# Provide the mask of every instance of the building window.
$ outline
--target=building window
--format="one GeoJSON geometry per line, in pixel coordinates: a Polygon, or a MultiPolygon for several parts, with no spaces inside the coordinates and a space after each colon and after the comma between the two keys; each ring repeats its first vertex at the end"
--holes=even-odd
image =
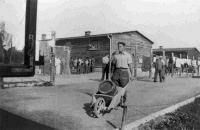
{"type": "Polygon", "coordinates": [[[90,41],[89,46],[89,50],[98,50],[98,41],[90,41]]]}

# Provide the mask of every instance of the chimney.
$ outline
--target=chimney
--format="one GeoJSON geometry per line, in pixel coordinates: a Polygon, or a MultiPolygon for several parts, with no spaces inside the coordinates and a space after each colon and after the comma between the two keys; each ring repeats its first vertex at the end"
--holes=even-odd
{"type": "Polygon", "coordinates": [[[90,36],[91,31],[85,31],[85,36],[90,36]]]}
{"type": "Polygon", "coordinates": [[[163,46],[159,46],[160,49],[163,49],[163,46]]]}
{"type": "Polygon", "coordinates": [[[46,34],[42,34],[41,38],[42,36],[42,40],[46,40],[46,34]]]}
{"type": "Polygon", "coordinates": [[[54,40],[56,36],[56,32],[55,31],[51,31],[51,38],[53,39],[54,37],[54,40]]]}

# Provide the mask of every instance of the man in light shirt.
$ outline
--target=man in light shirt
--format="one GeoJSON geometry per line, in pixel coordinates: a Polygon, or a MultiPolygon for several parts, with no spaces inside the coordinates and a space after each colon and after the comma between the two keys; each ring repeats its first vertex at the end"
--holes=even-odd
{"type": "MultiPolygon", "coordinates": [[[[116,68],[114,72],[113,71],[112,81],[118,86],[123,88],[128,84],[129,80],[129,74],[128,69],[130,70],[131,76],[131,80],[135,79],[134,78],[132,66],[132,59],[131,55],[127,52],[125,50],[125,43],[123,42],[118,42],[118,49],[119,53],[115,54],[115,55],[113,59],[113,64],[115,64],[116,68]]],[[[125,91],[124,99],[124,103],[126,102],[127,96],[127,95],[125,91]]]]}
{"type": "Polygon", "coordinates": [[[106,73],[106,79],[108,79],[109,73],[109,54],[107,53],[102,59],[102,76],[101,81],[103,81],[105,76],[106,73]]]}

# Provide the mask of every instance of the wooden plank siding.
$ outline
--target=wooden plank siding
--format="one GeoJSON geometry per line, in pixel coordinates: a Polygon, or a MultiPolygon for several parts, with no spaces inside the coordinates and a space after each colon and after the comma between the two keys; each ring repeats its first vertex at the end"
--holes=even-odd
{"type": "Polygon", "coordinates": [[[81,38],[69,39],[58,41],[57,40],[56,45],[60,46],[62,45],[66,45],[70,47],[71,49],[71,57],[74,58],[81,58],[94,57],[95,59],[95,67],[101,67],[102,65],[102,60],[101,60],[103,56],[107,53],[109,53],[110,43],[109,43],[110,41],[108,37],[106,36],[102,36],[104,37],[89,37],[81,38]],[[93,41],[97,41],[98,45],[98,49],[96,50],[89,50],[89,43],[93,41]],[[67,43],[69,44],[66,44],[67,43]]]}
{"type": "MultiPolygon", "coordinates": [[[[135,48],[137,43],[138,45],[137,51],[138,53],[138,58],[142,59],[143,55],[146,56],[150,57],[151,50],[152,48],[153,42],[152,42],[138,32],[136,31],[133,31],[129,32],[117,33],[98,35],[94,35],[82,37],[76,37],[61,39],[56,40],[56,45],[59,46],[63,46],[65,45],[70,47],[71,49],[71,57],[74,58],[79,58],[94,57],[95,59],[95,68],[101,68],[102,66],[102,57],[105,56],[106,53],[109,53],[110,49],[110,40],[107,35],[111,36],[112,40],[112,43],[111,48],[112,52],[116,51],[118,49],[117,44],[117,43],[121,41],[126,43],[126,50],[132,55],[134,54],[135,56],[135,48]],[[98,49],[96,50],[89,50],[89,43],[93,42],[91,41],[97,41],[98,43],[98,49]]],[[[138,65],[139,68],[142,65],[138,65]]]]}
{"type": "Polygon", "coordinates": [[[189,59],[193,59],[193,55],[194,56],[194,60],[198,60],[198,57],[200,57],[200,52],[195,48],[194,48],[188,51],[188,57],[189,59]]]}

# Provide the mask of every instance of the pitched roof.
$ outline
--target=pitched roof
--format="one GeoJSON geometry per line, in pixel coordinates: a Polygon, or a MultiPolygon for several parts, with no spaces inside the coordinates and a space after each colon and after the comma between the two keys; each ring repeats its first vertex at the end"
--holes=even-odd
{"type": "Polygon", "coordinates": [[[146,39],[153,44],[155,43],[149,39],[142,34],[138,31],[136,30],[137,31],[133,31],[119,32],[112,33],[100,34],[95,35],[83,36],[72,37],[60,38],[56,38],[56,41],[61,40],[65,40],[76,39],[81,38],[94,37],[98,37],[111,35],[120,34],[133,33],[137,33],[146,39]]]}
{"type": "Polygon", "coordinates": [[[194,47],[190,47],[192,48],[165,48],[159,49],[161,48],[155,49],[152,50],[155,52],[158,51],[156,52],[163,51],[188,51],[193,49],[197,49],[194,47]]]}

